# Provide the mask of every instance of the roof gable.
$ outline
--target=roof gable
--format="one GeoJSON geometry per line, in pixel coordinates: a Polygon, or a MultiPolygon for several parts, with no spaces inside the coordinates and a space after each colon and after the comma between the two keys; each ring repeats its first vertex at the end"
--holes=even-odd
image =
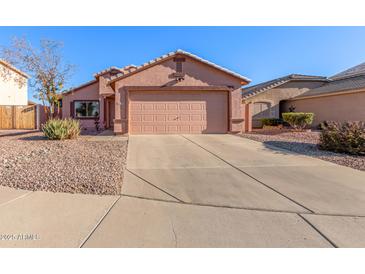
{"type": "Polygon", "coordinates": [[[110,82],[109,80],[109,84],[113,83],[119,80],[139,72],[148,68],[154,66],[174,57],[174,56],[179,55],[184,55],[205,64],[215,68],[228,74],[232,76],[242,80],[248,83],[252,81],[251,80],[239,74],[220,66],[213,63],[197,56],[188,52],[181,50],[177,50],[169,53],[149,61],[149,62],[145,63],[142,65],[137,67],[133,67],[128,70],[124,71],[122,71],[114,76],[112,76],[110,82]]]}

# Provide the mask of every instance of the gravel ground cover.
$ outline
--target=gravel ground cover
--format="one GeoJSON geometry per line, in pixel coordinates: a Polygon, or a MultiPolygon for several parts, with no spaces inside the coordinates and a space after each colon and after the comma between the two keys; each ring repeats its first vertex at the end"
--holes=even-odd
{"type": "Polygon", "coordinates": [[[94,194],[120,194],[127,149],[127,142],[125,139],[105,140],[99,140],[95,137],[83,136],[76,140],[54,141],[50,141],[44,138],[41,132],[31,132],[17,135],[15,134],[0,134],[0,185],[29,190],[40,190],[56,192],[81,193],[94,194]]]}
{"type": "Polygon", "coordinates": [[[318,158],[338,164],[365,171],[365,156],[355,156],[320,150],[318,147],[320,131],[304,132],[295,132],[285,129],[257,129],[250,133],[244,133],[240,136],[253,140],[261,142],[265,144],[289,150],[301,154],[318,158]]]}

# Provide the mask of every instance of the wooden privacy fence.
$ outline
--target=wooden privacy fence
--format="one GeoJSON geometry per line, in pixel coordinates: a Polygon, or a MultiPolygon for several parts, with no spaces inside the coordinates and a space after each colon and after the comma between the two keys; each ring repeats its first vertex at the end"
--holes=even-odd
{"type": "Polygon", "coordinates": [[[37,108],[39,113],[39,108],[35,105],[31,105],[29,106],[0,106],[0,129],[37,129],[37,108]]]}

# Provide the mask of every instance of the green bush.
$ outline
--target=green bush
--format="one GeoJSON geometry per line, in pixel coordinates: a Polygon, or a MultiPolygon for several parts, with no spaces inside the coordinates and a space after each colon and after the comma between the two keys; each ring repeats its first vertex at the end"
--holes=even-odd
{"type": "Polygon", "coordinates": [[[356,155],[365,155],[365,131],[364,127],[361,123],[357,122],[335,123],[337,122],[327,122],[324,128],[321,133],[320,138],[320,143],[319,145],[320,149],[332,151],[342,153],[346,153],[356,155]]]}
{"type": "Polygon", "coordinates": [[[314,116],[314,113],[292,112],[288,112],[290,113],[282,113],[283,120],[288,123],[291,127],[297,130],[302,130],[306,127],[312,124],[314,116]]]}
{"type": "Polygon", "coordinates": [[[320,130],[322,130],[328,127],[329,124],[333,122],[334,121],[329,121],[325,120],[321,122],[320,122],[318,126],[316,127],[320,130]]]}
{"type": "Polygon", "coordinates": [[[57,140],[72,139],[77,138],[80,134],[80,124],[78,120],[72,119],[50,119],[43,125],[42,130],[44,134],[48,139],[53,140],[57,140]]]}
{"type": "Polygon", "coordinates": [[[283,123],[281,119],[275,118],[264,118],[260,119],[260,120],[263,126],[278,126],[283,124],[281,123],[283,123]]]}

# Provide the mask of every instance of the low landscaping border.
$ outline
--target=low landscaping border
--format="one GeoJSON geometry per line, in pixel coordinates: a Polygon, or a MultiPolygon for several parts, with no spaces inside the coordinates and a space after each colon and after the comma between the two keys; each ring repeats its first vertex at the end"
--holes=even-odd
{"type": "Polygon", "coordinates": [[[304,155],[320,159],[356,169],[365,171],[365,156],[358,156],[321,150],[318,146],[320,133],[319,131],[312,131],[300,132],[287,129],[257,129],[252,132],[239,134],[242,137],[261,142],[268,145],[295,152],[304,155]]]}

